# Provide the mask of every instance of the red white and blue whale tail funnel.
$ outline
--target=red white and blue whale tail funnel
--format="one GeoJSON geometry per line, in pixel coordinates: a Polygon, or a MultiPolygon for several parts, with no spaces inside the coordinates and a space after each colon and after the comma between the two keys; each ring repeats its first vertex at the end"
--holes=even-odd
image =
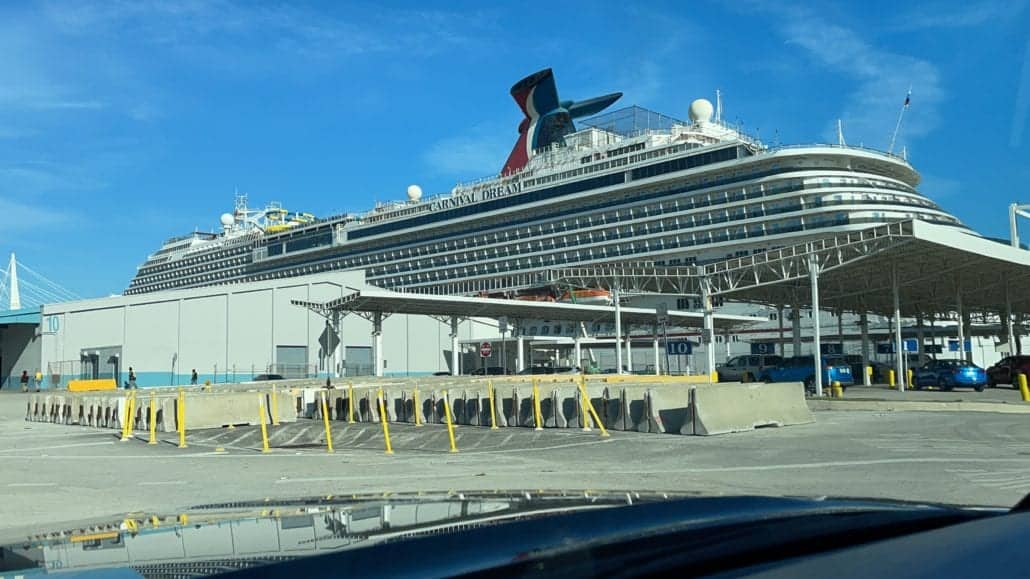
{"type": "Polygon", "coordinates": [[[508,175],[522,169],[533,155],[534,151],[556,143],[564,144],[564,136],[576,131],[573,119],[593,115],[603,110],[621,97],[623,93],[615,93],[578,102],[559,100],[552,69],[544,69],[521,80],[512,87],[511,94],[525,116],[519,126],[519,138],[507,160],[501,174],[508,175]]]}

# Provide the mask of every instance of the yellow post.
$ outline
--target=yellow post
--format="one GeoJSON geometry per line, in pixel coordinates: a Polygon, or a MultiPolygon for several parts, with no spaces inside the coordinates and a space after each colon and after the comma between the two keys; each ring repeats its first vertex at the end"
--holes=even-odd
{"type": "Polygon", "coordinates": [[[495,394],[494,389],[492,385],[492,380],[488,380],[488,390],[490,410],[491,430],[495,430],[499,428],[498,427],[496,421],[495,394]]]}
{"type": "Polygon", "coordinates": [[[353,383],[348,381],[348,423],[352,424],[355,422],[354,415],[354,396],[353,383]]]}
{"type": "Polygon", "coordinates": [[[579,387],[583,400],[584,406],[589,412],[593,420],[600,430],[602,437],[608,437],[609,434],[597,414],[590,400],[585,387],[585,384],[581,381],[579,387]]]}
{"type": "Polygon", "coordinates": [[[149,439],[148,444],[152,445],[157,444],[156,431],[156,395],[152,394],[149,407],[149,439]]]}
{"type": "Polygon", "coordinates": [[[262,439],[262,451],[260,452],[266,453],[270,451],[269,446],[266,423],[265,414],[264,399],[263,395],[259,394],[259,417],[262,439]]]}
{"type": "Polygon", "coordinates": [[[327,452],[331,453],[334,452],[333,448],[332,437],[329,420],[327,409],[326,393],[322,392],[321,395],[321,406],[325,431],[327,447],[327,452]]]}
{"type": "Polygon", "coordinates": [[[445,413],[450,445],[450,452],[457,453],[458,451],[454,434],[454,429],[452,421],[448,394],[444,390],[443,395],[444,399],[445,413]]]}
{"type": "Polygon", "coordinates": [[[843,389],[841,383],[838,381],[834,381],[832,384],[832,391],[833,397],[838,398],[843,398],[843,389]]]}
{"type": "MultiPolygon", "coordinates": [[[[867,374],[871,380],[874,374],[873,370],[873,366],[869,365],[868,364],[865,368],[866,374],[867,374]]],[[[872,380],[871,381],[870,379],[870,384],[872,381],[872,380]]]]}
{"type": "Polygon", "coordinates": [[[532,382],[533,400],[533,405],[535,424],[535,430],[539,431],[543,429],[542,422],[541,409],[539,397],[539,389],[537,380],[535,377],[532,382]]]}
{"type": "Polygon", "coordinates": [[[381,388],[377,393],[377,399],[379,411],[380,423],[382,424],[385,441],[385,454],[389,455],[393,454],[392,446],[389,433],[388,420],[383,399],[383,392],[381,388]]]}
{"type": "Polygon", "coordinates": [[[178,403],[177,408],[178,418],[177,423],[179,430],[179,448],[185,448],[187,447],[185,439],[186,435],[185,412],[185,392],[180,387],[178,395],[178,403]]]}
{"type": "Polygon", "coordinates": [[[895,372],[893,369],[889,369],[891,370],[888,370],[888,387],[891,388],[895,388],[896,379],[895,376],[895,372]]]}
{"type": "MultiPolygon", "coordinates": [[[[271,393],[271,403],[272,425],[277,427],[279,424],[278,417],[277,390],[275,385],[273,383],[271,393]]],[[[323,401],[323,414],[325,411],[325,405],[323,401]]]]}
{"type": "Polygon", "coordinates": [[[413,409],[415,417],[415,426],[418,427],[423,425],[421,417],[421,406],[419,400],[419,393],[417,385],[416,385],[413,391],[413,409]]]}
{"type": "Polygon", "coordinates": [[[1025,374],[1019,372],[1018,377],[1019,387],[1021,394],[1022,400],[1025,402],[1030,402],[1030,388],[1028,388],[1027,377],[1025,374]]]}
{"type": "Polygon", "coordinates": [[[906,384],[906,388],[914,388],[913,383],[914,370],[908,369],[906,372],[907,380],[906,384]]]}
{"type": "Polygon", "coordinates": [[[135,395],[135,391],[131,391],[126,400],[126,404],[125,413],[123,419],[121,441],[126,441],[130,440],[130,435],[132,431],[132,427],[131,422],[134,409],[135,395]]]}
{"type": "MultiPolygon", "coordinates": [[[[580,414],[583,425],[581,430],[588,432],[592,430],[591,427],[592,419],[590,418],[590,414],[583,402],[583,396],[579,397],[580,414]]],[[[585,391],[585,378],[582,374],[579,379],[579,385],[581,385],[585,391]]]]}

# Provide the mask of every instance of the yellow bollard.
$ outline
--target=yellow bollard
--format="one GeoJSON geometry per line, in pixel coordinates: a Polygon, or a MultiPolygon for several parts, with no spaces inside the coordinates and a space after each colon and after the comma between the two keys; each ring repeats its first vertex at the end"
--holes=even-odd
{"type": "Polygon", "coordinates": [[[457,453],[458,451],[454,434],[454,429],[451,414],[448,394],[444,390],[443,395],[444,399],[445,413],[450,445],[450,453],[457,453]]]}
{"type": "MultiPolygon", "coordinates": [[[[279,425],[278,416],[277,391],[276,387],[273,383],[271,394],[271,403],[272,425],[277,426],[279,425]]],[[[323,413],[325,410],[325,405],[323,402],[323,413]]]]}
{"type": "Polygon", "coordinates": [[[419,400],[419,393],[417,384],[413,391],[413,409],[415,417],[415,426],[418,427],[423,426],[421,415],[421,406],[419,400]]]}
{"type": "Polygon", "coordinates": [[[490,408],[491,430],[496,430],[498,428],[496,421],[495,394],[494,389],[492,385],[492,380],[488,380],[488,391],[490,408]]]}
{"type": "Polygon", "coordinates": [[[383,391],[380,389],[377,393],[377,399],[379,411],[380,423],[382,424],[385,441],[385,454],[389,455],[393,454],[392,446],[389,433],[388,420],[383,399],[383,391]]]}
{"type": "Polygon", "coordinates": [[[891,368],[888,372],[888,387],[894,389],[896,384],[895,371],[891,368]]]}
{"type": "Polygon", "coordinates": [[[348,423],[352,424],[355,422],[354,415],[354,391],[352,382],[348,382],[348,423]]]}
{"type": "Polygon", "coordinates": [[[601,437],[608,437],[609,434],[597,414],[590,400],[585,387],[585,383],[581,380],[579,387],[583,399],[584,407],[587,408],[595,424],[597,425],[601,432],[601,437]]]}
{"type": "Polygon", "coordinates": [[[333,448],[332,437],[327,409],[326,394],[323,392],[321,396],[321,406],[325,431],[327,447],[327,452],[332,453],[334,452],[333,448]]]}
{"type": "Polygon", "coordinates": [[[533,405],[535,424],[535,430],[539,431],[543,430],[542,422],[541,409],[539,397],[539,389],[537,380],[535,377],[532,382],[533,400],[533,405]]]}
{"type": "Polygon", "coordinates": [[[262,439],[262,451],[260,452],[266,453],[270,451],[269,446],[266,423],[264,401],[264,396],[259,394],[259,417],[262,439]]]}
{"type": "MultiPolygon", "coordinates": [[[[582,429],[584,432],[588,432],[592,430],[591,426],[592,422],[589,411],[587,409],[583,404],[583,398],[582,396],[578,398],[579,409],[579,413],[583,424],[582,429]]],[[[585,378],[582,374],[579,379],[579,382],[585,390],[585,378]]]]}
{"type": "Polygon", "coordinates": [[[130,435],[132,431],[132,424],[131,424],[135,403],[135,391],[131,391],[126,400],[126,407],[123,419],[121,441],[126,441],[130,440],[130,435]]]}
{"type": "Polygon", "coordinates": [[[156,395],[152,394],[149,407],[149,437],[148,444],[152,445],[157,444],[156,431],[156,395]]]}
{"type": "Polygon", "coordinates": [[[185,448],[187,447],[185,439],[186,435],[185,412],[185,392],[180,388],[179,390],[177,410],[178,418],[177,423],[179,430],[179,448],[185,448]]]}
{"type": "Polygon", "coordinates": [[[183,526],[187,525],[188,523],[188,515],[184,513],[179,515],[178,519],[178,523],[183,526]]]}
{"type": "Polygon", "coordinates": [[[843,398],[843,387],[839,381],[834,381],[832,384],[832,393],[833,397],[838,398],[843,398]]]}
{"type": "Polygon", "coordinates": [[[1019,372],[1018,377],[1019,387],[1021,394],[1022,400],[1025,402],[1030,402],[1030,388],[1028,388],[1027,377],[1025,374],[1019,372]]]}

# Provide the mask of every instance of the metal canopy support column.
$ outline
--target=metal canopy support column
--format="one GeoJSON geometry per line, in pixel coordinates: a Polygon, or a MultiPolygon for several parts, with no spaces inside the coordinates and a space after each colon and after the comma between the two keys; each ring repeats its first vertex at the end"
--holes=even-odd
{"type": "Polygon", "coordinates": [[[784,314],[784,307],[782,304],[777,307],[777,316],[779,333],[780,353],[780,357],[786,357],[785,349],[783,316],[784,314]]]}
{"type": "Polygon", "coordinates": [[[459,320],[457,316],[450,316],[450,331],[449,335],[451,339],[451,372],[452,376],[460,375],[461,371],[460,367],[459,336],[458,328],[459,320]]]}
{"type": "Polygon", "coordinates": [[[812,255],[809,262],[809,278],[811,289],[811,299],[813,319],[813,357],[815,364],[815,374],[814,379],[816,396],[822,396],[823,392],[821,346],[821,332],[819,315],[820,313],[818,279],[819,271],[819,266],[816,256],[812,255]]]}
{"type": "Polygon", "coordinates": [[[583,371],[582,364],[582,356],[581,341],[581,337],[577,335],[574,339],[574,355],[575,359],[574,363],[574,367],[579,368],[581,372],[583,371]]]}
{"type": "Polygon", "coordinates": [[[631,336],[632,328],[631,324],[626,324],[625,341],[625,364],[627,373],[633,373],[632,347],[632,341],[631,336]]]}
{"type": "Polygon", "coordinates": [[[659,342],[658,327],[656,323],[653,327],[653,342],[654,364],[654,371],[655,375],[662,375],[660,357],[659,342]]]}
{"type": "Polygon", "coordinates": [[[801,356],[801,329],[800,306],[798,297],[795,290],[794,300],[792,306],[792,356],[801,356]]]}
{"type": "Polygon", "coordinates": [[[618,287],[613,287],[611,291],[615,313],[615,350],[616,374],[624,374],[621,345],[622,334],[621,313],[621,301],[618,287]]]}
{"type": "Polygon", "coordinates": [[[343,363],[343,344],[341,328],[341,316],[339,310],[333,310],[331,315],[330,328],[331,333],[330,339],[335,341],[332,353],[332,361],[333,367],[332,374],[335,379],[341,377],[341,367],[343,363]]]}
{"type": "Polygon", "coordinates": [[[896,381],[899,391],[904,391],[906,387],[906,377],[903,371],[903,362],[904,354],[902,346],[901,314],[900,311],[900,284],[896,262],[891,265],[891,280],[893,299],[894,348],[895,354],[895,365],[896,381]]]}
{"type": "Polygon", "coordinates": [[[704,277],[701,281],[701,295],[703,311],[703,325],[702,340],[705,350],[707,364],[706,371],[709,377],[710,381],[714,382],[718,380],[715,374],[714,329],[714,314],[712,305],[710,279],[704,277]]]}
{"type": "Polygon", "coordinates": [[[1016,354],[1013,326],[1013,316],[1011,299],[1008,275],[1005,275],[1004,283],[1005,283],[1004,291],[1005,303],[1005,318],[1006,338],[1009,350],[1008,354],[1012,356],[1016,354]]]}
{"type": "Polygon", "coordinates": [[[957,331],[959,358],[962,360],[967,360],[967,356],[965,348],[965,322],[962,292],[962,286],[960,278],[956,277],[956,303],[957,331]]]}
{"type": "Polygon", "coordinates": [[[867,313],[863,312],[860,315],[861,346],[863,385],[867,386],[871,385],[871,377],[868,370],[869,366],[870,350],[868,327],[869,323],[867,313]]]}
{"type": "Polygon", "coordinates": [[[372,330],[373,343],[374,375],[378,377],[383,376],[382,331],[383,312],[374,312],[373,317],[373,332],[372,330]]]}
{"type": "Polygon", "coordinates": [[[517,335],[516,344],[516,372],[521,372],[525,367],[525,362],[524,355],[525,351],[524,342],[524,324],[523,320],[518,320],[516,326],[517,335]]]}

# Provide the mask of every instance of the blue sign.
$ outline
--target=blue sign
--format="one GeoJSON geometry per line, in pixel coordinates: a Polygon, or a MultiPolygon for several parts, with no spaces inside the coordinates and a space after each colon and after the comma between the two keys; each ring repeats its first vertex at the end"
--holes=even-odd
{"type": "Polygon", "coordinates": [[[903,341],[903,352],[918,352],[918,343],[916,339],[907,339],[903,341]]]}
{"type": "Polygon", "coordinates": [[[839,355],[843,354],[843,348],[842,344],[838,343],[820,343],[820,350],[823,355],[839,355]]]}
{"type": "MultiPolygon", "coordinates": [[[[948,339],[948,351],[953,352],[959,352],[959,341],[956,339],[948,339]]],[[[971,339],[965,339],[965,346],[964,350],[967,352],[972,352],[971,343],[971,339]]]]}
{"type": "Polygon", "coordinates": [[[894,354],[894,344],[891,342],[885,342],[883,343],[876,343],[876,350],[878,354],[894,354]]]}
{"type": "Polygon", "coordinates": [[[776,346],[775,342],[760,342],[756,343],[751,343],[751,355],[772,355],[776,353],[776,346]]]}
{"type": "Polygon", "coordinates": [[[666,342],[666,350],[669,355],[688,355],[692,353],[692,342],[688,341],[674,341],[670,342],[666,342]]]}

